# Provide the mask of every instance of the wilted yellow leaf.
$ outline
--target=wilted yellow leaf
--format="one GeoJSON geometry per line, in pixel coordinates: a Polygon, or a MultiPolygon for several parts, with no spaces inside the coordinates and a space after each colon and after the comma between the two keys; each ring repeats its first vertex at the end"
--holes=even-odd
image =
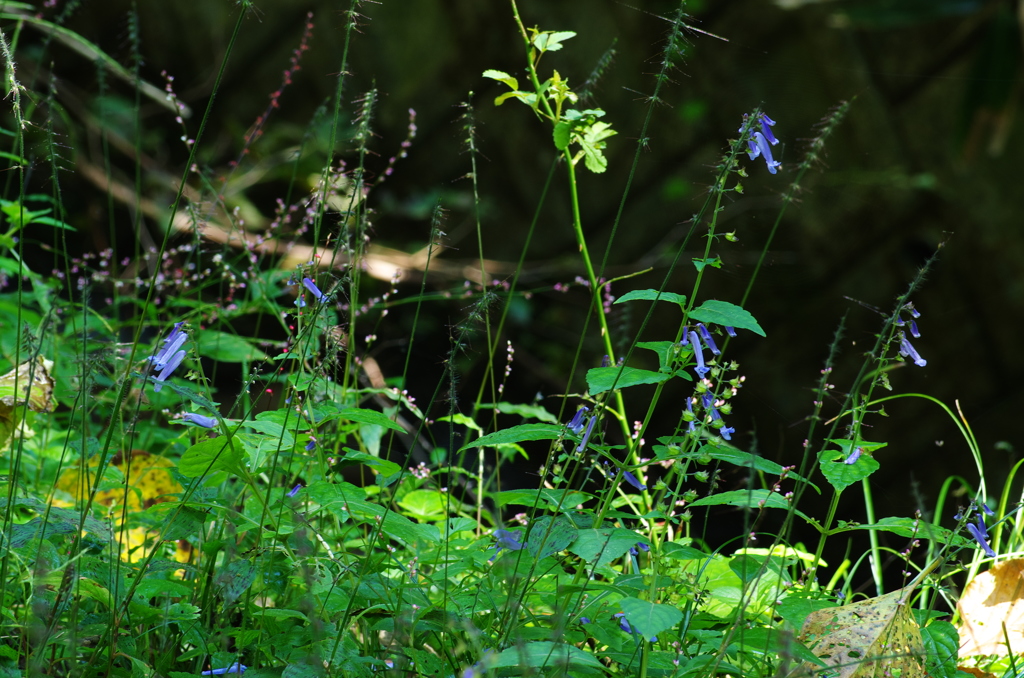
{"type": "Polygon", "coordinates": [[[21,421],[22,413],[19,408],[26,406],[31,410],[39,412],[51,412],[53,408],[53,381],[49,372],[55,364],[39,355],[36,360],[23,363],[9,373],[0,376],[0,445],[5,444],[13,435],[21,421]]]}
{"type": "MultiPolygon", "coordinates": [[[[833,675],[843,678],[881,678],[885,676],[899,676],[903,678],[924,678],[926,674],[922,662],[923,648],[920,630],[913,618],[908,606],[912,586],[879,597],[842,606],[828,608],[811,613],[805,621],[799,639],[827,665],[838,670],[833,675]]],[[[804,667],[813,672],[821,670],[808,663],[804,667]]]]}

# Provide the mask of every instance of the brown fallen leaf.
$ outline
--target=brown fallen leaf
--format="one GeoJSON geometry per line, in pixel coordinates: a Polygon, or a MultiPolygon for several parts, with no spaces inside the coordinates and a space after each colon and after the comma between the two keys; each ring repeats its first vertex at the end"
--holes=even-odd
{"type": "Polygon", "coordinates": [[[30,410],[38,412],[52,412],[54,407],[53,392],[54,383],[49,372],[55,364],[39,355],[36,360],[22,363],[15,369],[0,377],[0,445],[5,444],[14,434],[20,425],[24,411],[21,407],[26,406],[30,410]]]}
{"type": "Polygon", "coordinates": [[[1018,656],[1024,652],[1024,559],[1014,559],[1001,562],[985,572],[979,574],[966,585],[958,605],[961,622],[959,630],[961,644],[960,659],[985,655],[1009,656],[1007,637],[1014,655],[1018,656]]]}

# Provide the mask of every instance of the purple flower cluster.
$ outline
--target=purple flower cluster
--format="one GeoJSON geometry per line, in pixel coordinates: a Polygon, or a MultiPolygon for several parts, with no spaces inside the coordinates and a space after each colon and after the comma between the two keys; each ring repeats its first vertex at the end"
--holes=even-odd
{"type": "MultiPolygon", "coordinates": [[[[915,365],[922,367],[927,366],[927,360],[921,357],[906,337],[905,332],[901,331],[898,334],[900,345],[899,353],[900,355],[913,361],[915,365]]],[[[914,308],[912,304],[907,304],[903,309],[908,311],[911,316],[908,329],[912,337],[917,338],[921,336],[915,320],[922,314],[914,308]]],[[[896,319],[896,326],[907,326],[908,322],[899,317],[896,319]]]]}
{"type": "MultiPolygon", "coordinates": [[[[984,519],[984,515],[993,516],[996,514],[984,503],[979,501],[974,501],[974,505],[982,510],[976,514],[976,521],[967,523],[966,527],[968,531],[988,557],[993,558],[997,555],[991,547],[988,541],[989,536],[984,519]]],[[[957,520],[961,520],[961,513],[953,517],[957,520]]]]}

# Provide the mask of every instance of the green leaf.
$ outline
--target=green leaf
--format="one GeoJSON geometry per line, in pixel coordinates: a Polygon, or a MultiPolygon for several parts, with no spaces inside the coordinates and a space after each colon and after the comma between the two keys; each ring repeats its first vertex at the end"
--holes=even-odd
{"type": "Polygon", "coordinates": [[[500,402],[496,404],[490,403],[485,403],[480,405],[480,409],[495,408],[499,412],[503,414],[517,415],[529,419],[537,419],[544,422],[554,423],[558,423],[558,419],[543,407],[536,405],[516,404],[505,402],[500,402]]]}
{"type": "Polygon", "coordinates": [[[249,361],[266,360],[267,354],[253,346],[241,336],[215,330],[197,330],[193,335],[198,347],[199,355],[223,362],[236,363],[249,361]]]}
{"type": "Polygon", "coordinates": [[[826,449],[820,454],[819,465],[823,474],[829,482],[837,491],[841,491],[850,485],[867,477],[880,468],[880,464],[872,457],[871,453],[886,446],[886,443],[875,443],[864,441],[855,441],[847,439],[833,439],[829,441],[838,446],[840,451],[826,449]],[[863,452],[853,464],[844,463],[858,446],[863,452]]]}
{"type": "Polygon", "coordinates": [[[481,434],[483,430],[472,418],[460,413],[456,413],[456,414],[440,417],[436,421],[443,422],[450,421],[457,425],[464,426],[481,434]]]}
{"type": "Polygon", "coordinates": [[[678,624],[683,618],[682,612],[672,605],[657,604],[631,597],[627,597],[620,600],[620,605],[625,615],[625,619],[637,632],[648,640],[652,640],[657,634],[678,624]]]}
{"type": "Polygon", "coordinates": [[[739,329],[747,329],[761,336],[767,336],[751,314],[740,307],[725,301],[710,300],[705,302],[699,307],[691,311],[690,319],[706,323],[713,323],[723,326],[729,326],[739,329]]]}
{"type": "Polygon", "coordinates": [[[239,475],[245,475],[245,454],[241,445],[233,439],[221,436],[214,438],[207,438],[186,450],[178,464],[178,469],[181,474],[190,477],[197,477],[217,471],[224,470],[239,475]]]}
{"type": "Polygon", "coordinates": [[[347,408],[326,415],[321,422],[336,419],[343,419],[349,421],[375,425],[400,432],[404,432],[403,427],[389,418],[389,417],[378,411],[360,408],[347,408]]]}
{"type": "MultiPolygon", "coordinates": [[[[658,355],[659,361],[659,371],[668,373],[673,356],[673,347],[677,346],[676,342],[666,341],[654,341],[652,342],[638,342],[636,347],[653,351],[658,355]]],[[[686,379],[693,380],[681,371],[677,375],[686,379]]]]}
{"type": "Polygon", "coordinates": [[[647,289],[645,290],[633,290],[617,298],[613,303],[617,304],[635,300],[663,301],[676,303],[681,307],[685,307],[687,296],[671,292],[660,291],[653,289],[647,289]]]}
{"type": "Polygon", "coordinates": [[[538,560],[566,549],[577,537],[578,531],[565,516],[542,516],[532,523],[525,545],[529,552],[538,560]]]}
{"type": "Polygon", "coordinates": [[[621,528],[601,528],[580,530],[576,540],[570,545],[569,550],[582,558],[589,563],[596,561],[597,566],[605,565],[614,560],[624,555],[639,542],[648,543],[648,540],[632,530],[621,528]]]}
{"type": "Polygon", "coordinates": [[[415,518],[419,520],[430,521],[436,521],[443,520],[447,513],[447,504],[451,496],[438,490],[419,489],[408,492],[397,503],[415,518]]]}
{"type": "Polygon", "coordinates": [[[576,669],[583,667],[595,669],[604,674],[604,667],[594,655],[583,651],[571,645],[546,641],[534,641],[514,645],[504,650],[491,661],[485,661],[487,668],[494,669],[503,674],[512,669],[514,675],[524,675],[523,667],[544,668],[543,675],[564,675],[570,667],[576,669]]]}
{"type": "Polygon", "coordinates": [[[75,231],[75,228],[64,222],[50,217],[42,216],[34,219],[32,223],[48,225],[58,228],[71,231],[75,231]]]}
{"type": "MultiPolygon", "coordinates": [[[[219,403],[212,401],[196,392],[192,389],[186,386],[177,384],[169,380],[163,383],[163,388],[171,390],[202,408],[211,411],[217,411],[219,403]]],[[[141,379],[146,378],[141,373],[133,373],[133,376],[141,379]]]]}
{"type": "Polygon", "coordinates": [[[711,257],[709,258],[694,258],[693,263],[697,271],[701,273],[706,266],[710,266],[719,270],[722,266],[722,262],[720,258],[716,257],[711,257]]]}
{"type": "Polygon", "coordinates": [[[462,450],[484,446],[492,446],[505,445],[534,440],[553,440],[566,435],[566,428],[557,424],[535,423],[518,425],[489,434],[475,440],[463,446],[460,451],[462,450]]]}
{"type": "Polygon", "coordinates": [[[368,524],[373,527],[380,526],[381,530],[390,537],[410,545],[420,542],[436,543],[440,541],[440,533],[437,527],[432,525],[414,523],[406,517],[365,500],[365,491],[348,483],[332,484],[325,481],[316,481],[306,488],[306,495],[341,520],[351,519],[368,524]]]}
{"type": "Polygon", "coordinates": [[[762,501],[764,502],[764,507],[791,510],[806,521],[812,522],[810,518],[800,511],[793,508],[790,502],[778,493],[762,489],[749,490],[742,490],[731,491],[714,494],[694,501],[688,506],[693,507],[717,505],[728,505],[747,508],[759,509],[762,501]]]}
{"type": "Polygon", "coordinates": [[[532,42],[535,47],[542,52],[549,51],[556,51],[562,48],[562,42],[578,35],[571,31],[546,31],[538,34],[533,38],[532,42]]]}
{"type": "Polygon", "coordinates": [[[933,621],[921,629],[922,640],[925,652],[927,674],[935,678],[955,678],[958,674],[958,654],[960,643],[958,631],[954,625],[945,621],[933,621]]]}
{"type": "Polygon", "coordinates": [[[553,139],[556,150],[563,151],[570,145],[571,131],[571,126],[566,122],[562,121],[557,123],[553,129],[553,139]]]}
{"type": "Polygon", "coordinates": [[[513,490],[498,492],[490,495],[498,506],[503,506],[509,504],[531,506],[538,502],[538,494],[541,503],[546,502],[553,509],[564,511],[574,510],[576,506],[592,499],[594,495],[570,490],[557,490],[545,488],[538,490],[513,490]]]}
{"type": "Polygon", "coordinates": [[[624,366],[593,368],[588,371],[587,376],[588,389],[592,396],[611,390],[613,386],[617,389],[622,389],[637,385],[662,383],[672,377],[668,374],[624,366]]]}
{"type": "Polygon", "coordinates": [[[901,517],[886,517],[873,524],[850,524],[846,525],[847,530],[858,529],[879,530],[889,532],[905,538],[929,539],[939,544],[948,544],[956,548],[977,546],[974,541],[961,536],[946,528],[917,519],[901,517]]]}
{"type": "Polygon", "coordinates": [[[375,471],[385,476],[391,476],[402,471],[402,467],[398,464],[360,451],[344,447],[345,454],[341,459],[342,463],[343,461],[356,462],[373,467],[375,471]]]}
{"type": "Polygon", "coordinates": [[[483,77],[494,79],[504,83],[509,86],[513,90],[518,90],[518,83],[517,79],[504,72],[492,69],[488,69],[483,72],[483,77]]]}

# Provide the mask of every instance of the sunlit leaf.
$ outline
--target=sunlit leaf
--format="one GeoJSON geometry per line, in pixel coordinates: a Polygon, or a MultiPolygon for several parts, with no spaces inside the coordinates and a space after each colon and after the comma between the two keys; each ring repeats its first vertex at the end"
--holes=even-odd
{"type": "Polygon", "coordinates": [[[717,300],[710,300],[705,302],[699,307],[690,311],[690,319],[705,323],[712,323],[722,326],[730,326],[736,329],[747,329],[761,336],[767,336],[751,314],[742,308],[728,302],[717,300]]]}

